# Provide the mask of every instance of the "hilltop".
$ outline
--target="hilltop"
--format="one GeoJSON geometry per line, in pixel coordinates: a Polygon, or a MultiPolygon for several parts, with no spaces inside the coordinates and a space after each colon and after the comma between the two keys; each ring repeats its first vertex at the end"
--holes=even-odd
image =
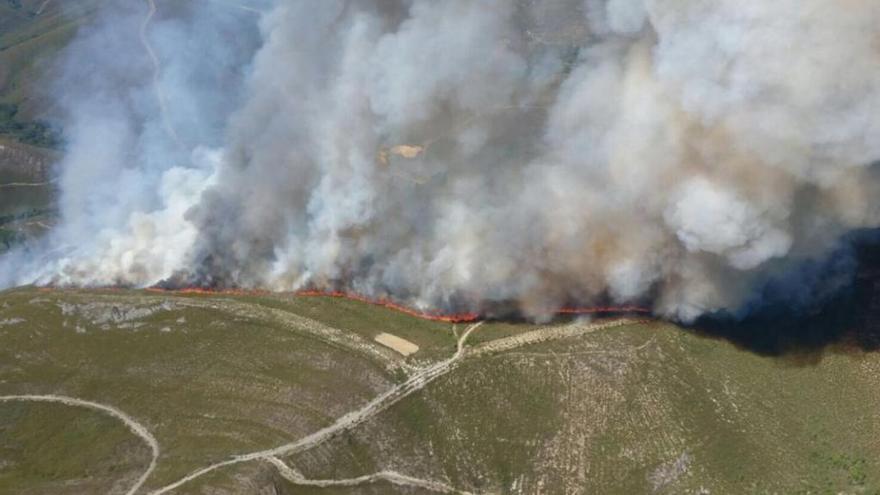
{"type": "MultiPolygon", "coordinates": [[[[49,291],[27,288],[2,293],[0,308],[0,396],[57,396],[105,405],[128,415],[156,439],[160,454],[139,493],[377,493],[807,493],[873,493],[880,485],[880,445],[872,432],[878,428],[880,355],[830,353],[812,361],[765,357],[654,320],[563,320],[544,326],[487,321],[478,326],[425,321],[381,307],[337,298],[286,296],[181,295],[136,291],[49,291]]],[[[0,491],[20,493],[127,493],[152,459],[149,445],[104,411],[48,402],[0,402],[0,491]]]]}

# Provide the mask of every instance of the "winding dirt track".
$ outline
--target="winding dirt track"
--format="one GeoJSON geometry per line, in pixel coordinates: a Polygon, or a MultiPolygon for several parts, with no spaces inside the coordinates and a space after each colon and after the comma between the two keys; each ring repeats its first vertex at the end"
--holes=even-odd
{"type": "Polygon", "coordinates": [[[160,113],[163,125],[167,133],[178,146],[183,148],[182,143],[173,126],[168,116],[166,98],[162,90],[161,81],[162,67],[158,56],[149,41],[148,34],[149,26],[157,11],[155,0],[146,0],[149,7],[147,14],[140,27],[139,35],[141,44],[148,55],[151,61],[153,68],[153,87],[160,113]]]}
{"type": "Polygon", "coordinates": [[[271,449],[233,456],[226,460],[212,464],[193,472],[175,482],[150,492],[150,495],[162,495],[215,470],[228,466],[258,460],[271,463],[277,467],[283,476],[298,484],[324,483],[327,487],[337,483],[342,486],[347,483],[362,484],[383,479],[393,483],[408,484],[446,493],[464,493],[437,482],[422,480],[393,472],[383,472],[346,480],[308,480],[281,461],[278,457],[308,450],[320,444],[341,432],[355,427],[388,408],[402,399],[423,388],[429,383],[454,369],[466,355],[476,357],[552,340],[574,337],[599,330],[637,323],[643,320],[620,319],[612,321],[592,324],[575,323],[561,327],[546,327],[512,337],[500,339],[476,346],[466,353],[465,344],[471,333],[484,323],[479,322],[468,327],[457,342],[457,349],[452,357],[419,370],[408,379],[376,397],[360,409],[347,413],[328,426],[293,442],[271,449]]]}
{"type": "MultiPolygon", "coordinates": [[[[641,320],[622,319],[594,324],[575,323],[561,327],[547,327],[511,337],[495,340],[466,349],[467,338],[484,323],[479,322],[469,326],[458,339],[455,353],[447,359],[418,370],[406,380],[376,397],[360,408],[343,415],[330,425],[297,440],[274,448],[235,456],[199,469],[175,482],[152,491],[149,495],[161,495],[172,491],[204,475],[224,467],[252,461],[263,461],[274,465],[281,475],[293,483],[305,486],[351,486],[386,481],[394,484],[422,488],[436,492],[469,495],[441,482],[415,478],[391,470],[347,479],[309,480],[278,457],[311,449],[340,433],[358,426],[408,396],[420,390],[431,382],[455,369],[465,357],[478,357],[551,340],[574,337],[599,330],[636,323],[641,320]]],[[[155,469],[160,452],[159,444],[150,432],[142,424],[120,410],[111,406],[67,396],[51,395],[10,395],[0,397],[0,402],[20,401],[25,402],[51,402],[92,409],[109,415],[121,421],[134,433],[148,444],[152,453],[150,464],[125,495],[135,495],[140,489],[155,469]]]]}
{"type": "Polygon", "coordinates": [[[10,183],[0,184],[0,188],[28,187],[39,187],[49,185],[53,183],[53,181],[46,181],[42,182],[14,182],[10,183]]]}
{"type": "Polygon", "coordinates": [[[224,461],[218,462],[197,470],[175,482],[153,491],[149,495],[160,495],[171,491],[208,473],[227,466],[258,460],[267,460],[271,462],[271,458],[282,455],[286,455],[307,450],[320,444],[337,434],[360,424],[409,395],[419,390],[438,377],[451,371],[464,354],[464,345],[469,335],[484,322],[479,322],[470,326],[458,340],[456,352],[452,357],[420,370],[404,382],[381,394],[359,409],[348,413],[339,418],[332,424],[296,441],[271,449],[238,455],[224,461]]]}
{"type": "Polygon", "coordinates": [[[212,0],[216,3],[226,5],[226,6],[239,9],[256,14],[262,14],[263,11],[249,6],[236,3],[231,1],[219,0],[212,0]]]}
{"type": "Polygon", "coordinates": [[[645,319],[634,320],[625,318],[600,323],[587,325],[576,323],[558,327],[544,327],[520,334],[495,340],[476,346],[470,351],[470,355],[474,357],[492,353],[502,352],[528,345],[532,345],[547,341],[576,337],[599,330],[635,324],[645,323],[649,321],[645,319]]]}
{"type": "Polygon", "coordinates": [[[52,0],[44,0],[44,1],[33,15],[38,16],[42,14],[45,9],[51,1],[52,0]]]}
{"type": "Polygon", "coordinates": [[[0,396],[0,402],[42,402],[59,403],[64,405],[92,409],[109,415],[121,421],[136,435],[145,441],[151,449],[151,460],[149,466],[126,493],[126,495],[134,495],[140,488],[155,469],[160,452],[159,444],[150,432],[144,426],[122,411],[111,406],[66,396],[50,395],[10,395],[8,396],[0,396]]]}
{"type": "Polygon", "coordinates": [[[266,460],[275,466],[283,477],[294,484],[302,486],[327,487],[342,486],[349,487],[374,483],[380,481],[386,481],[396,485],[420,488],[440,493],[463,495],[472,495],[471,492],[462,491],[440,482],[416,478],[393,471],[384,471],[354,478],[342,479],[312,480],[306,478],[300,473],[276,457],[268,457],[266,460]]]}

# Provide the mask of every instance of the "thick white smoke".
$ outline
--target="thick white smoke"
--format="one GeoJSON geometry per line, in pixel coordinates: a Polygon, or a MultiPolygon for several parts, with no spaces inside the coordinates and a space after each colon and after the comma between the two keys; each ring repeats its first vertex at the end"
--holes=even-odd
{"type": "Polygon", "coordinates": [[[253,13],[225,2],[198,1],[183,9],[157,1],[160,10],[147,35],[163,63],[157,81],[136,31],[148,8],[126,1],[105,13],[103,22],[84,31],[69,50],[58,87],[70,146],[62,166],[62,222],[44,249],[8,255],[1,266],[7,283],[122,284],[149,286],[170,278],[176,283],[292,290],[309,287],[351,290],[423,307],[478,310],[512,304],[526,315],[542,317],[567,304],[587,305],[600,300],[653,301],[658,313],[687,320],[709,311],[740,309],[770,280],[829,256],[846,233],[880,224],[880,177],[873,164],[880,154],[880,4],[873,0],[357,0],[289,0],[263,4],[258,33],[250,30],[253,13]]]}

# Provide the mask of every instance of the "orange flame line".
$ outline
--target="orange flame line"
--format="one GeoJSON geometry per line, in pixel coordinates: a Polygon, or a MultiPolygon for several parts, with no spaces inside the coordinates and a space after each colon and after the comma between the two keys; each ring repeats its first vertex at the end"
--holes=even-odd
{"type": "MultiPolygon", "coordinates": [[[[330,297],[346,299],[383,307],[425,320],[452,323],[461,323],[477,321],[482,315],[476,312],[454,313],[446,313],[423,311],[409,307],[385,298],[371,298],[355,293],[340,291],[328,291],[311,289],[292,292],[295,297],[330,297]]],[[[653,312],[648,308],[636,306],[602,306],[598,307],[564,307],[557,310],[555,314],[564,315],[587,315],[609,313],[632,313],[649,314],[653,312]]],[[[171,292],[181,294],[206,295],[230,295],[243,296],[266,295],[271,291],[231,289],[223,289],[219,290],[191,287],[172,290],[157,288],[149,288],[148,291],[157,292],[171,292]]]]}
{"type": "Polygon", "coordinates": [[[383,307],[397,311],[408,315],[427,320],[454,323],[459,323],[476,321],[480,319],[479,313],[460,313],[446,314],[422,311],[399,304],[387,299],[372,299],[358,294],[338,291],[302,290],[293,293],[297,296],[310,297],[319,296],[341,298],[352,300],[383,307]]]}
{"type": "MultiPolygon", "coordinates": [[[[446,313],[422,311],[397,303],[389,299],[383,298],[374,299],[355,293],[339,291],[313,290],[298,290],[290,294],[298,297],[330,297],[346,299],[383,307],[411,316],[425,320],[452,323],[461,323],[472,322],[480,320],[482,315],[476,312],[454,313],[446,313]]],[[[187,295],[216,295],[255,296],[272,294],[274,292],[263,290],[223,289],[208,289],[196,287],[191,287],[176,289],[165,289],[157,287],[149,287],[146,291],[158,293],[169,293],[187,295]]],[[[555,313],[559,315],[588,315],[608,313],[628,313],[649,314],[653,312],[648,308],[636,306],[599,306],[595,307],[565,307],[558,309],[555,313]]],[[[121,287],[98,287],[91,290],[117,291],[121,287]]],[[[39,291],[54,291],[56,287],[40,287],[39,291]]]]}

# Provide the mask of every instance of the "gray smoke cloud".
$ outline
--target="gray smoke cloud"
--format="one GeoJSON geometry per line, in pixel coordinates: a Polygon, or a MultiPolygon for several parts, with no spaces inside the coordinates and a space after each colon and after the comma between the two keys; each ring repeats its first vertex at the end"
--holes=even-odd
{"type": "Polygon", "coordinates": [[[257,4],[260,15],[229,2],[196,1],[184,6],[157,1],[158,11],[145,33],[161,64],[157,74],[137,34],[148,6],[118,1],[67,50],[58,85],[59,103],[66,113],[69,149],[61,165],[63,220],[44,247],[8,254],[0,264],[4,283],[147,286],[170,280],[177,284],[291,290],[305,288],[344,289],[424,308],[483,310],[502,303],[539,319],[566,305],[650,300],[659,314],[688,321],[708,311],[739,311],[768,281],[830,256],[847,233],[880,224],[880,177],[874,164],[880,154],[880,4],[871,0],[517,0],[292,0],[257,4]]]}

